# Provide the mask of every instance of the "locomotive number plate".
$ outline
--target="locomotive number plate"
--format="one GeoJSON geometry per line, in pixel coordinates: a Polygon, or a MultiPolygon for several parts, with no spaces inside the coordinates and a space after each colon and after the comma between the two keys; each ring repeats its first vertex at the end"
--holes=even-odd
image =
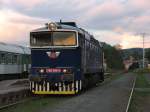
{"type": "Polygon", "coordinates": [[[46,69],[46,72],[49,73],[60,73],[61,71],[61,69],[57,68],[50,68],[46,69]]]}

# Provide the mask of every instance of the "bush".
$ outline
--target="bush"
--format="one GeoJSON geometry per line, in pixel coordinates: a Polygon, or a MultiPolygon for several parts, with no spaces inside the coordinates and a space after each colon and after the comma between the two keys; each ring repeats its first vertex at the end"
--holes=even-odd
{"type": "Polygon", "coordinates": [[[146,68],[142,69],[137,69],[133,71],[136,73],[150,73],[150,69],[146,68]]]}

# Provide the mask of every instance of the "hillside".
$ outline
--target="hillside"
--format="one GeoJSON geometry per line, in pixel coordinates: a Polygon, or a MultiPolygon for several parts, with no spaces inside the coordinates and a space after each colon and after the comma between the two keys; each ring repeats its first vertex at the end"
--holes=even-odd
{"type": "MultiPolygon", "coordinates": [[[[131,56],[134,57],[136,59],[141,59],[143,55],[143,49],[141,48],[131,48],[129,49],[123,49],[122,52],[123,59],[128,59],[130,55],[131,56]]],[[[146,48],[145,50],[145,54],[146,53],[150,48],[146,48]]]]}

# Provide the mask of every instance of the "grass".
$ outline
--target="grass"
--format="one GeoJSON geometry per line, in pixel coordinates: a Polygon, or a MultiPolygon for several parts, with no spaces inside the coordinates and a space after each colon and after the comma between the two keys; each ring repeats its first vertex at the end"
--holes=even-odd
{"type": "Polygon", "coordinates": [[[149,93],[150,95],[150,92],[145,91],[147,92],[141,92],[137,91],[135,92],[134,92],[132,101],[131,102],[130,109],[129,107],[129,112],[144,112],[143,107],[145,105],[143,105],[145,101],[145,99],[146,101],[148,97],[150,97],[149,93]]]}
{"type": "Polygon", "coordinates": [[[145,90],[148,88],[150,88],[150,85],[146,79],[143,73],[142,74],[141,72],[137,74],[136,84],[135,87],[136,89],[134,91],[131,103],[129,110],[129,112],[144,112],[144,106],[146,105],[144,105],[148,97],[149,99],[150,97],[150,91],[145,90]]]}
{"type": "Polygon", "coordinates": [[[145,76],[143,75],[145,74],[138,73],[137,76],[135,88],[149,88],[150,86],[149,82],[147,81],[145,76]]]}
{"type": "Polygon", "coordinates": [[[124,75],[120,74],[117,74],[113,75],[110,77],[110,81],[116,80],[122,77],[124,75]]]}
{"type": "Polygon", "coordinates": [[[50,97],[46,96],[48,97],[42,97],[39,99],[34,100],[30,100],[21,104],[19,104],[15,106],[8,108],[4,110],[1,110],[0,112],[41,112],[39,111],[43,109],[43,107],[47,107],[49,106],[53,108],[54,107],[60,103],[61,103],[62,99],[63,100],[65,99],[62,97],[50,97]]]}
{"type": "Polygon", "coordinates": [[[137,69],[132,72],[134,72],[140,74],[146,73],[150,73],[150,69],[149,68],[145,68],[143,69],[137,69]]]}

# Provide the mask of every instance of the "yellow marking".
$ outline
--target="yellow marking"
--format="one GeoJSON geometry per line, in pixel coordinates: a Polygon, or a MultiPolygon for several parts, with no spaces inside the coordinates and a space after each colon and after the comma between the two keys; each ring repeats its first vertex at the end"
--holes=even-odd
{"type": "Polygon", "coordinates": [[[75,94],[77,92],[73,91],[31,91],[35,94],[75,94]]]}

